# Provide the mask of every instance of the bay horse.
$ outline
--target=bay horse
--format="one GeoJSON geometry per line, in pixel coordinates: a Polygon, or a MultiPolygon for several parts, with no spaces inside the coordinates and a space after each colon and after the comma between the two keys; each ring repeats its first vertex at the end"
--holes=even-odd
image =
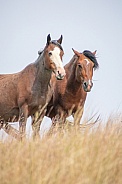
{"type": "Polygon", "coordinates": [[[61,80],[63,79],[65,75],[65,71],[62,62],[62,58],[64,53],[63,49],[61,45],[62,41],[62,34],[61,37],[57,40],[51,40],[50,33],[47,37],[47,41],[46,45],[35,62],[30,64],[27,66],[21,71],[17,73],[13,74],[1,74],[0,77],[0,128],[3,128],[5,132],[19,139],[24,135],[27,119],[29,116],[33,116],[34,112],[41,111],[49,101],[51,97],[52,91],[51,93],[50,81],[52,73],[53,72],[55,76],[56,79],[61,80]],[[19,120],[19,132],[21,136],[19,138],[18,135],[18,131],[14,131],[16,130],[10,126],[8,122],[18,122],[19,120]]]}
{"type": "Polygon", "coordinates": [[[92,79],[93,73],[93,69],[97,69],[99,66],[96,57],[95,58],[96,51],[92,53],[91,51],[85,50],[82,54],[77,51],[73,49],[74,54],[75,54],[69,63],[65,65],[66,76],[64,77],[63,81],[60,81],[60,83],[54,79],[54,75],[52,79],[54,93],[53,91],[53,97],[50,102],[47,109],[47,116],[49,116],[52,120],[52,124],[55,125],[57,121],[63,125],[66,123],[66,118],[72,115],[74,119],[74,124],[76,125],[80,125],[80,121],[82,117],[85,103],[87,95],[87,92],[90,92],[93,85],[92,79]]]}
{"type": "Polygon", "coordinates": [[[65,65],[66,76],[65,76],[63,80],[59,82],[55,80],[54,75],[51,79],[51,82],[53,86],[53,96],[48,106],[46,114],[48,116],[52,119],[52,126],[55,126],[56,122],[61,122],[61,125],[64,125],[66,122],[66,118],[72,115],[74,119],[74,125],[80,125],[80,121],[82,117],[85,103],[87,95],[87,92],[90,92],[93,85],[92,79],[93,75],[93,70],[98,69],[99,65],[95,56],[96,55],[96,51],[92,52],[87,50],[83,51],[83,53],[79,53],[79,52],[73,49],[72,49],[75,55],[73,57],[68,64],[65,65]]]}
{"type": "MultiPolygon", "coordinates": [[[[61,125],[65,125],[66,121],[66,118],[72,115],[74,118],[74,125],[76,125],[76,127],[80,125],[80,121],[82,117],[85,103],[87,95],[87,92],[90,92],[93,85],[92,79],[93,75],[93,71],[99,67],[99,65],[96,58],[96,51],[92,52],[87,50],[83,51],[83,53],[79,53],[79,52],[73,49],[72,49],[75,55],[73,57],[68,64],[67,63],[64,67],[66,74],[63,80],[59,81],[55,79],[54,75],[52,75],[50,84],[53,92],[52,93],[52,97],[47,107],[45,115],[53,120],[52,121],[52,125],[51,130],[55,126],[57,122],[61,125]]],[[[38,136],[40,128],[41,122],[42,121],[36,121],[36,118],[33,118],[32,125],[33,131],[37,130],[35,131],[38,136]]],[[[37,115],[38,117],[38,113],[37,111],[37,115]]]]}

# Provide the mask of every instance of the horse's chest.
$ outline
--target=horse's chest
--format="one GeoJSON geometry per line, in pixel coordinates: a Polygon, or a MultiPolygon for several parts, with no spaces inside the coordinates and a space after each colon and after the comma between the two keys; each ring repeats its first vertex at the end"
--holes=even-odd
{"type": "Polygon", "coordinates": [[[67,111],[71,111],[77,109],[80,104],[82,103],[83,99],[82,100],[81,96],[77,96],[77,97],[72,95],[72,96],[67,94],[67,95],[62,96],[62,98],[60,98],[60,103],[64,110],[65,109],[67,111]]]}
{"type": "Polygon", "coordinates": [[[36,112],[36,110],[37,112],[39,108],[40,110],[44,108],[47,103],[48,99],[47,97],[47,93],[46,93],[43,95],[42,95],[35,93],[35,95],[34,93],[30,99],[29,106],[29,113],[30,115],[36,112]]]}

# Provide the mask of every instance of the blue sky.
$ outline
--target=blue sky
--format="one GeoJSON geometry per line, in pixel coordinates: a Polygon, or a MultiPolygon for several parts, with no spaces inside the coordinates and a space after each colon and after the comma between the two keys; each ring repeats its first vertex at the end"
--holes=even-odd
{"type": "Polygon", "coordinates": [[[122,112],[122,55],[122,1],[120,0],[74,0],[68,1],[64,0],[60,1],[56,0],[47,1],[37,0],[5,0],[0,0],[0,73],[12,73],[20,71],[28,64],[35,61],[38,55],[37,52],[45,46],[46,38],[50,32],[52,39],[58,39],[62,33],[63,37],[63,46],[65,53],[63,60],[65,65],[73,56],[72,48],[73,48],[81,52],[86,49],[92,51],[97,50],[97,58],[100,66],[99,70],[95,71],[93,79],[94,79],[94,85],[92,91],[88,94],[85,109],[84,116],[91,112],[99,112],[103,118],[109,116],[111,113],[122,112]]]}

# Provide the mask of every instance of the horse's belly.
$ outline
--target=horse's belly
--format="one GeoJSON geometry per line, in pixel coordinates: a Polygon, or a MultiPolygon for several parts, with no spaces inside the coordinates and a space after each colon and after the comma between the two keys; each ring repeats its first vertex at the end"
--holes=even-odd
{"type": "Polygon", "coordinates": [[[18,122],[19,120],[19,109],[15,108],[17,109],[13,109],[9,111],[5,111],[5,112],[1,114],[1,111],[0,114],[0,121],[13,122],[18,122]]]}

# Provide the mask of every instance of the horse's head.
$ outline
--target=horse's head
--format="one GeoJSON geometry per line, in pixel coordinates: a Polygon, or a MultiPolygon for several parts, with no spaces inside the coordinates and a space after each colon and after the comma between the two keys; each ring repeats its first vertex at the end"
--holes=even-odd
{"type": "Polygon", "coordinates": [[[77,57],[76,66],[76,77],[78,81],[82,83],[84,91],[86,92],[90,92],[93,85],[92,79],[93,73],[93,69],[94,69],[98,68],[98,64],[95,56],[96,52],[96,51],[92,53],[93,52],[87,51],[87,50],[82,53],[80,53],[77,51],[73,49],[73,51],[78,58],[77,57]]]}
{"type": "Polygon", "coordinates": [[[44,51],[45,62],[44,64],[46,69],[51,70],[55,73],[55,75],[58,80],[62,80],[64,78],[65,74],[65,72],[62,61],[62,56],[63,58],[64,53],[63,49],[61,45],[63,37],[62,38],[62,34],[61,37],[57,40],[55,40],[51,41],[50,33],[47,37],[47,41],[44,51]]]}

